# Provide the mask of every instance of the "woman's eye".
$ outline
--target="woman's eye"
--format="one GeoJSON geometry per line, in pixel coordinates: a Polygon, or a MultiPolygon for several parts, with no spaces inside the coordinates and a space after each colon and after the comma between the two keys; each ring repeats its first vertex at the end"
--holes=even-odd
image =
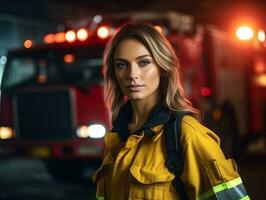
{"type": "Polygon", "coordinates": [[[124,63],[117,63],[114,65],[118,68],[124,69],[128,66],[124,63]]]}
{"type": "Polygon", "coordinates": [[[139,63],[140,66],[145,66],[151,63],[151,61],[149,60],[141,60],[139,63]]]}

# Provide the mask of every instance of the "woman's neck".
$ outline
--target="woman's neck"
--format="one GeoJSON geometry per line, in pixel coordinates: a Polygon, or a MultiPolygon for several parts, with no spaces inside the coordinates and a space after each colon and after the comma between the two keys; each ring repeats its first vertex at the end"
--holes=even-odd
{"type": "Polygon", "coordinates": [[[141,100],[131,101],[132,109],[132,119],[130,123],[129,122],[128,127],[131,133],[135,132],[138,129],[145,123],[146,123],[151,113],[158,104],[159,102],[159,98],[152,101],[147,101],[141,100]]]}

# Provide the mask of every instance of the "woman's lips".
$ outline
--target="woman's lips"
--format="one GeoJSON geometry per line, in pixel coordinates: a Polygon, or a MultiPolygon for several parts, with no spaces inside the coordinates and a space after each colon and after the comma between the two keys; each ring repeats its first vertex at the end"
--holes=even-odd
{"type": "Polygon", "coordinates": [[[141,90],[144,86],[145,85],[139,85],[135,84],[137,85],[129,85],[127,88],[132,92],[137,92],[141,90]]]}

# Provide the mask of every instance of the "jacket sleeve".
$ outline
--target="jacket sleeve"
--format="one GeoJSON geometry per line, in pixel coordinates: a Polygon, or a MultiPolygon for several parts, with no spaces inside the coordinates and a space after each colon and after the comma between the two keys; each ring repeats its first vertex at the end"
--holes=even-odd
{"type": "Polygon", "coordinates": [[[118,151],[120,142],[120,136],[116,133],[112,132],[108,132],[104,138],[105,146],[105,151],[102,164],[101,165],[99,169],[95,172],[93,176],[93,181],[98,184],[97,185],[96,196],[96,200],[104,200],[109,197],[108,196],[108,190],[105,186],[107,185],[105,184],[110,184],[110,175],[108,179],[108,173],[109,175],[111,170],[111,166],[114,162],[114,160],[113,155],[114,151],[118,151]],[[113,151],[110,150],[113,149],[113,151]]]}
{"type": "Polygon", "coordinates": [[[94,173],[92,177],[92,181],[97,184],[96,193],[96,200],[103,200],[105,199],[105,195],[104,180],[104,176],[101,175],[104,173],[104,161],[106,160],[108,153],[106,148],[104,155],[103,163],[102,164],[99,169],[97,169],[94,173]]]}
{"type": "Polygon", "coordinates": [[[93,182],[97,184],[96,195],[96,200],[104,200],[105,198],[104,183],[104,178],[102,177],[98,177],[100,176],[97,174],[101,173],[98,171],[102,169],[100,167],[93,175],[93,182]]]}
{"type": "Polygon", "coordinates": [[[233,159],[226,159],[219,145],[219,138],[211,131],[191,117],[188,119],[182,121],[182,128],[181,145],[183,146],[184,164],[183,172],[181,178],[185,186],[189,199],[204,200],[223,200],[228,199],[232,200],[249,199],[238,172],[236,164],[233,159]]]}
{"type": "Polygon", "coordinates": [[[105,199],[104,192],[104,179],[100,179],[97,183],[96,198],[96,200],[104,200],[105,199]]]}

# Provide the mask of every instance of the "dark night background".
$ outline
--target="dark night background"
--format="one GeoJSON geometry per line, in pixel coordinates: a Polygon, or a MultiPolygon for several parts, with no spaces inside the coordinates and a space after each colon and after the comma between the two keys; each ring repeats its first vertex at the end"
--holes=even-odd
{"type": "Polygon", "coordinates": [[[230,1],[208,0],[158,0],[118,0],[114,1],[100,0],[27,0],[10,0],[6,1],[1,1],[0,8],[0,55],[3,55],[6,49],[21,46],[26,38],[31,38],[40,41],[42,36],[49,31],[54,31],[58,29],[58,25],[62,24],[69,20],[75,20],[98,14],[114,13],[138,10],[148,10],[161,11],[174,10],[185,14],[194,15],[197,22],[204,23],[211,23],[219,26],[226,31],[232,31],[236,23],[239,23],[241,20],[250,23],[258,28],[265,28],[266,26],[264,11],[266,10],[266,4],[264,0],[245,1],[235,0],[230,1]]]}
{"type": "Polygon", "coordinates": [[[83,17],[94,14],[99,14],[117,12],[122,12],[136,10],[152,10],[161,11],[170,9],[193,15],[201,22],[210,22],[227,27],[229,22],[238,17],[246,16],[245,18],[252,20],[265,25],[264,16],[263,16],[266,6],[266,2],[263,0],[252,0],[254,1],[243,0],[245,1],[237,0],[228,1],[230,0],[221,1],[217,0],[203,0],[199,1],[195,0],[144,0],[146,1],[138,0],[117,0],[115,1],[99,0],[38,0],[40,1],[33,0],[11,0],[7,1],[2,1],[0,7],[0,15],[11,15],[15,17],[20,17],[31,18],[35,20],[40,20],[44,23],[63,22],[68,19],[74,19],[83,17]]]}

